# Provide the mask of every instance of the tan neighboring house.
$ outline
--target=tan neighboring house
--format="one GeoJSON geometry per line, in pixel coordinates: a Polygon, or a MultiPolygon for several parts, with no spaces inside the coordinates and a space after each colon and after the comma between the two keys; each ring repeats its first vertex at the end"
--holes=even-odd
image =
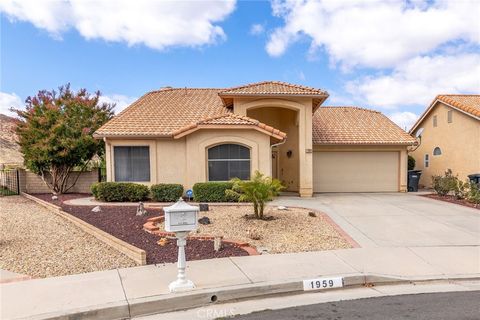
{"type": "Polygon", "coordinates": [[[315,192],[406,192],[407,147],[417,143],[414,139],[379,112],[353,107],[321,107],[329,94],[324,90],[281,82],[268,81],[226,89],[167,88],[147,93],[95,132],[96,138],[103,138],[106,144],[107,181],[131,181],[148,184],[163,183],[180,183],[190,189],[196,182],[215,181],[226,181],[233,177],[249,179],[256,169],[281,180],[289,191],[297,192],[302,196],[310,196],[315,192]]]}
{"type": "Polygon", "coordinates": [[[419,185],[431,188],[431,175],[443,174],[446,170],[451,169],[462,180],[466,180],[468,175],[480,172],[480,95],[438,95],[413,126],[409,133],[416,136],[420,135],[420,144],[416,150],[410,154],[416,159],[416,169],[423,170],[419,185]]]}

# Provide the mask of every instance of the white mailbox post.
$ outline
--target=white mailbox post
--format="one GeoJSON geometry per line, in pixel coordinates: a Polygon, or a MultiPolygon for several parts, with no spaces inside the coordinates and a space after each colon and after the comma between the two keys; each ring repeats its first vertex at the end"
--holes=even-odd
{"type": "Polygon", "coordinates": [[[177,261],[178,271],[177,280],[169,284],[169,288],[170,292],[175,292],[193,289],[195,286],[192,281],[188,280],[185,275],[186,261],[185,252],[186,238],[189,232],[198,229],[198,216],[199,208],[196,206],[192,206],[186,203],[180,198],[174,205],[164,208],[165,218],[165,230],[168,232],[174,232],[177,238],[178,254],[178,263],[177,261]]]}

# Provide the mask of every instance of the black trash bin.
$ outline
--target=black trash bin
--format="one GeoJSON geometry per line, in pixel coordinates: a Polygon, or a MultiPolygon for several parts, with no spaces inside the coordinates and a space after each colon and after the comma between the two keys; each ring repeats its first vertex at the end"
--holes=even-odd
{"type": "Polygon", "coordinates": [[[418,186],[420,178],[422,171],[420,170],[409,170],[408,173],[408,180],[407,178],[408,186],[408,191],[411,192],[417,192],[418,190],[418,186]]]}
{"type": "Polygon", "coordinates": [[[476,173],[478,174],[474,174],[468,175],[468,177],[470,181],[471,182],[476,183],[480,188],[480,173],[476,173]]]}

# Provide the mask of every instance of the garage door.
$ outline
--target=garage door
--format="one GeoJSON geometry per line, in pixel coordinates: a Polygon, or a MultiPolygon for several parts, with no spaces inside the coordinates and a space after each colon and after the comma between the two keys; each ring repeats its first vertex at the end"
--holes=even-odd
{"type": "Polygon", "coordinates": [[[398,152],[314,152],[313,173],[314,192],[397,192],[399,188],[398,178],[399,162],[399,156],[398,152]]]}

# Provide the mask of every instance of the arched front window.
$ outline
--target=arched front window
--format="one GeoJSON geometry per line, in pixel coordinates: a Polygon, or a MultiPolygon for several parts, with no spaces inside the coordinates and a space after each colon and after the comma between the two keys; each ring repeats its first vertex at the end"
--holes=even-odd
{"type": "Polygon", "coordinates": [[[442,153],[441,149],[439,147],[435,147],[433,151],[433,155],[436,156],[441,155],[442,153]]]}
{"type": "Polygon", "coordinates": [[[244,180],[250,179],[250,149],[244,146],[236,144],[221,144],[208,149],[208,181],[227,181],[235,177],[244,180]]]}

